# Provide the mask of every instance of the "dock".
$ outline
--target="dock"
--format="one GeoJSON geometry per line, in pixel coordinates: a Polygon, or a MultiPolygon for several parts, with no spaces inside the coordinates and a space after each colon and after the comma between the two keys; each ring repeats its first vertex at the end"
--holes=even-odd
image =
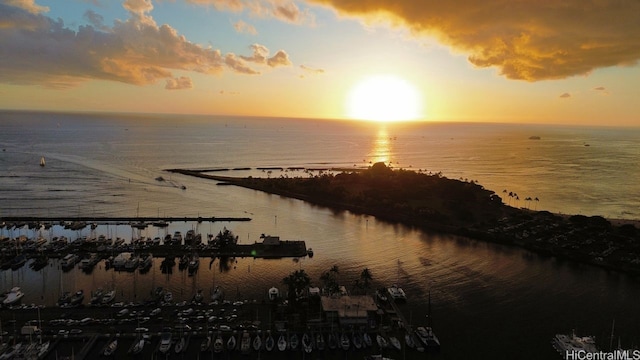
{"type": "Polygon", "coordinates": [[[36,217],[24,216],[2,216],[0,219],[0,224],[49,224],[72,223],[101,224],[118,224],[147,223],[152,226],[154,223],[189,222],[236,222],[251,221],[251,218],[245,217],[222,217],[208,216],[186,217],[105,217],[86,216],[68,217],[63,218],[57,217],[44,217],[40,216],[36,217]]]}

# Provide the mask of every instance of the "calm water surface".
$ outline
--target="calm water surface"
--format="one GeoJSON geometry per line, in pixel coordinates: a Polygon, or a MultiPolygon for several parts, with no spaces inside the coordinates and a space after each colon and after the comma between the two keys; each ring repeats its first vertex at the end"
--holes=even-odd
{"type": "MultiPolygon", "coordinates": [[[[17,285],[25,289],[25,302],[53,304],[62,290],[117,287],[120,301],[144,299],[155,286],[170,288],[178,299],[189,299],[198,288],[207,292],[215,285],[223,286],[229,298],[263,298],[269,286],[282,287],[281,278],[302,267],[318,285],[321,273],[338,264],[341,282],[349,288],[365,266],[373,273],[375,287],[398,282],[410,296],[406,310],[414,324],[425,323],[427,295],[432,294],[434,326],[443,344],[442,359],[559,359],[549,344],[552,336],[558,332],[596,335],[601,347],[607,347],[613,319],[624,347],[640,344],[640,281],[617,273],[540,256],[518,249],[429,233],[346,212],[336,212],[299,201],[234,187],[218,187],[212,182],[162,172],[167,168],[253,168],[227,172],[239,176],[296,176],[296,172],[261,172],[254,168],[270,166],[302,166],[311,168],[367,166],[369,162],[386,161],[393,166],[443,172],[447,177],[475,179],[488,188],[502,194],[503,188],[525,196],[540,197],[540,202],[513,204],[560,212],[640,219],[640,188],[635,181],[640,175],[635,161],[640,153],[637,130],[629,130],[503,125],[454,125],[432,124],[396,126],[318,121],[299,122],[274,119],[180,117],[176,116],[115,116],[0,113],[0,195],[1,215],[66,216],[84,215],[249,216],[253,220],[245,223],[173,223],[167,231],[195,229],[203,233],[216,233],[225,226],[240,236],[240,242],[256,242],[262,233],[303,240],[316,251],[314,258],[273,260],[235,259],[221,269],[220,259],[201,261],[200,271],[193,278],[175,269],[171,277],[160,273],[158,258],[149,274],[115,273],[97,267],[90,275],[77,271],[61,274],[55,262],[39,273],[26,268],[0,273],[2,290],[17,285]],[[46,156],[47,167],[37,166],[41,156],[46,156]],[[531,135],[541,136],[541,140],[528,140],[531,135]],[[168,182],[154,181],[161,174],[168,182]]],[[[99,226],[95,233],[132,238],[129,227],[99,226]]],[[[55,228],[44,237],[90,235],[89,230],[70,232],[55,228]]],[[[28,230],[3,231],[2,236],[35,235],[28,230]]],[[[163,236],[165,231],[149,227],[142,235],[163,236]]]]}

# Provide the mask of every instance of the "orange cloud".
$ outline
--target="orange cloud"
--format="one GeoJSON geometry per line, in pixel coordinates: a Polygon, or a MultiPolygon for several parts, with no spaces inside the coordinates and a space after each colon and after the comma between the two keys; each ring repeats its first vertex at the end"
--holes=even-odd
{"type": "Polygon", "coordinates": [[[247,33],[253,35],[257,35],[257,31],[254,26],[251,25],[241,20],[240,20],[234,24],[234,29],[239,33],[247,33]]]}
{"type": "Polygon", "coordinates": [[[170,90],[176,90],[191,89],[193,86],[192,81],[190,77],[183,77],[168,79],[166,81],[165,89],[170,90]]]}
{"type": "MultiPolygon", "coordinates": [[[[211,74],[221,73],[226,69],[237,73],[254,75],[260,73],[247,66],[243,60],[231,52],[223,56],[220,50],[201,46],[191,42],[169,25],[157,25],[149,12],[154,8],[150,0],[125,0],[122,6],[128,10],[130,17],[125,20],[118,20],[110,27],[102,26],[102,17],[92,12],[85,13],[85,17],[92,25],[79,26],[76,31],[64,26],[62,19],[54,20],[40,13],[33,13],[27,5],[33,2],[0,0],[0,47],[2,54],[0,58],[0,82],[27,85],[37,84],[53,88],[68,88],[91,79],[101,79],[137,85],[153,84],[163,79],[167,80],[166,89],[187,88],[187,81],[173,76],[172,71],[177,70],[211,74]],[[22,6],[12,6],[12,2],[19,2],[22,6]]],[[[279,62],[283,60],[280,54],[276,54],[279,62]]]]}
{"type": "Polygon", "coordinates": [[[595,69],[604,67],[636,64],[640,56],[638,41],[640,37],[640,1],[599,0],[591,1],[578,0],[556,1],[524,0],[489,0],[485,1],[467,0],[454,1],[426,0],[421,1],[409,0],[388,1],[384,0],[307,0],[312,2],[331,6],[342,14],[369,20],[383,19],[407,27],[416,33],[433,36],[443,43],[459,51],[467,53],[469,61],[477,67],[497,67],[501,75],[511,79],[533,81],[564,78],[572,76],[588,74],[595,69]]]}
{"type": "Polygon", "coordinates": [[[282,50],[277,51],[273,57],[269,57],[269,50],[264,45],[256,44],[252,44],[251,47],[253,51],[253,56],[240,56],[243,60],[260,64],[265,64],[271,67],[284,66],[289,66],[292,64],[286,52],[282,50]]]}
{"type": "Polygon", "coordinates": [[[272,17],[283,21],[300,24],[303,23],[314,23],[313,16],[307,11],[302,11],[294,1],[286,0],[263,0],[259,1],[251,0],[185,0],[189,3],[205,6],[212,6],[219,10],[228,10],[238,12],[247,10],[251,15],[262,17],[272,17]]]}

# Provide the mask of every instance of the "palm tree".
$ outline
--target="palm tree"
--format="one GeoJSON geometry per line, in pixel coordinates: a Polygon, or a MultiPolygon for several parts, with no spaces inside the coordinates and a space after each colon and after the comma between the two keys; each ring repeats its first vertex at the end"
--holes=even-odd
{"type": "Polygon", "coordinates": [[[305,289],[307,289],[311,282],[309,275],[302,269],[297,270],[286,277],[282,280],[284,284],[288,287],[288,296],[290,301],[294,302],[301,297],[305,289]]]}
{"type": "Polygon", "coordinates": [[[360,280],[362,281],[362,285],[365,291],[369,289],[370,285],[370,282],[373,280],[371,272],[368,268],[364,268],[366,269],[363,269],[360,275],[360,280]]]}
{"type": "Polygon", "coordinates": [[[534,209],[535,210],[537,210],[537,202],[539,202],[540,201],[538,197],[535,197],[534,200],[536,201],[536,205],[534,209]]]}

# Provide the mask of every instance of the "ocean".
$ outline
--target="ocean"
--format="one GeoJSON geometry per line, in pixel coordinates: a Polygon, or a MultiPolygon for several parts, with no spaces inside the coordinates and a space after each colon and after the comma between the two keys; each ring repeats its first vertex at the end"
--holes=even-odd
{"type": "MultiPolygon", "coordinates": [[[[596,335],[599,346],[608,348],[612,321],[624,347],[638,346],[640,339],[639,279],[597,268],[533,254],[525,250],[423,231],[360,215],[323,208],[292,199],[229,186],[215,186],[215,182],[168,173],[169,168],[217,169],[216,174],[235,176],[304,176],[303,171],[285,169],[300,166],[316,173],[331,168],[360,168],[381,160],[393,167],[440,173],[447,177],[474,180],[502,196],[510,205],[567,214],[600,215],[610,218],[640,219],[640,167],[636,164],[640,154],[640,129],[508,124],[415,123],[387,124],[343,121],[211,116],[124,114],[74,114],[4,111],[0,113],[0,216],[190,216],[251,217],[251,222],[174,223],[167,229],[148,228],[139,235],[126,226],[100,226],[95,230],[70,231],[57,227],[39,233],[46,238],[63,235],[73,238],[98,234],[123,237],[162,236],[167,232],[195,229],[203,234],[216,233],[225,227],[240,236],[240,242],[255,242],[264,233],[292,240],[305,240],[315,253],[314,258],[270,260],[236,259],[222,265],[218,258],[191,278],[180,272],[169,276],[160,273],[158,258],[149,274],[116,273],[99,269],[88,275],[76,270],[63,274],[54,263],[38,273],[26,267],[0,272],[2,290],[19,285],[26,293],[23,302],[53,304],[62,290],[117,287],[121,301],[143,299],[156,285],[171,289],[179,299],[189,299],[196,290],[221,285],[232,298],[263,298],[270,286],[284,287],[281,279],[296,269],[304,269],[318,285],[320,275],[336,264],[340,270],[340,282],[350,288],[364,267],[371,269],[376,287],[398,282],[408,294],[407,310],[416,325],[425,323],[427,296],[431,292],[434,327],[444,346],[437,359],[559,359],[549,342],[557,332],[596,335]],[[258,170],[265,167],[281,167],[285,170],[258,170]],[[507,192],[517,193],[520,200],[506,196],[507,192]],[[38,166],[42,156],[47,166],[38,166]]],[[[2,229],[1,236],[37,235],[35,231],[2,229]]]]}

